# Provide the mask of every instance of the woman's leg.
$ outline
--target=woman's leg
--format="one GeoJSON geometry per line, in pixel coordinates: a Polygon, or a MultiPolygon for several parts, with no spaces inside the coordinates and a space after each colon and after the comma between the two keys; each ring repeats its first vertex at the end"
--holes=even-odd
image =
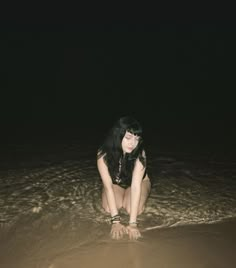
{"type": "MultiPolygon", "coordinates": [[[[145,205],[146,202],[150,192],[151,186],[150,179],[148,178],[149,179],[145,179],[142,181],[141,190],[141,194],[138,211],[138,215],[139,215],[144,211],[145,205]]],[[[129,215],[130,213],[130,207],[131,189],[130,187],[125,190],[123,205],[123,206],[129,215]]]]}
{"type": "MultiPolygon", "coordinates": [[[[120,210],[122,207],[124,197],[125,189],[124,189],[117,185],[113,184],[113,189],[115,197],[117,209],[120,210]]],[[[110,213],[110,211],[107,200],[106,194],[104,189],[103,188],[102,197],[102,206],[107,213],[110,213]]]]}

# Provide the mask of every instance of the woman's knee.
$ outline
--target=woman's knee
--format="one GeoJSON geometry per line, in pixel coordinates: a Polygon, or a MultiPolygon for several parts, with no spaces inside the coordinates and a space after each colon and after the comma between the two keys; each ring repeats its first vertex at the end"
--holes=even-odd
{"type": "MultiPolygon", "coordinates": [[[[108,204],[106,203],[104,204],[103,202],[102,206],[104,210],[108,213],[110,213],[110,210],[108,204]]],[[[122,208],[122,204],[116,204],[117,210],[120,210],[122,208]]]]}
{"type": "Polygon", "coordinates": [[[140,206],[138,210],[138,215],[142,214],[144,211],[144,206],[140,206]]]}
{"type": "MultiPolygon", "coordinates": [[[[130,215],[131,209],[130,210],[130,205],[123,205],[124,208],[129,215],[130,215]]],[[[137,214],[139,215],[143,213],[144,211],[144,206],[142,206],[138,208],[138,213],[137,214]]]]}
{"type": "Polygon", "coordinates": [[[122,207],[123,209],[123,207],[122,203],[121,203],[117,205],[117,209],[120,210],[122,207]]]}
{"type": "Polygon", "coordinates": [[[104,205],[102,206],[105,211],[105,212],[110,213],[110,210],[108,206],[106,205],[104,205]]]}
{"type": "Polygon", "coordinates": [[[127,213],[130,214],[131,210],[129,205],[125,204],[123,206],[127,213]]]}

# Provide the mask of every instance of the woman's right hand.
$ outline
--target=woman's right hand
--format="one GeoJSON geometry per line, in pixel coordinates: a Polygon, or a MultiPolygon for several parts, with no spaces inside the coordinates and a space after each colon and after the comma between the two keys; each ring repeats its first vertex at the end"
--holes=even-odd
{"type": "Polygon", "coordinates": [[[116,240],[123,238],[123,235],[127,233],[126,227],[120,223],[116,223],[112,224],[112,225],[110,234],[112,239],[118,239],[116,240]]]}

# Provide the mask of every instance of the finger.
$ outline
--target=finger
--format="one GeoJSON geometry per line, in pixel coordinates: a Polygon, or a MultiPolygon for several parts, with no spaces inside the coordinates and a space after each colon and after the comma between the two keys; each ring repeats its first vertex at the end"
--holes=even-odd
{"type": "Polygon", "coordinates": [[[115,233],[113,232],[111,232],[111,238],[114,239],[115,239],[115,233]]]}
{"type": "Polygon", "coordinates": [[[120,231],[122,230],[118,231],[118,237],[121,238],[122,236],[122,231],[120,231]]]}
{"type": "Polygon", "coordinates": [[[123,229],[122,227],[121,232],[122,237],[125,233],[126,232],[124,228],[123,229]]]}
{"type": "Polygon", "coordinates": [[[117,233],[118,239],[121,239],[123,235],[123,233],[122,229],[118,230],[117,233]]]}
{"type": "Polygon", "coordinates": [[[115,235],[116,233],[116,238],[118,241],[119,237],[119,231],[116,231],[115,235]]]}
{"type": "Polygon", "coordinates": [[[132,232],[129,232],[129,237],[132,241],[134,238],[134,236],[132,232]]]}
{"type": "Polygon", "coordinates": [[[114,231],[112,233],[112,239],[117,239],[117,233],[118,232],[114,231]]]}
{"type": "Polygon", "coordinates": [[[139,238],[141,237],[141,233],[139,231],[136,233],[136,237],[139,238]]]}
{"type": "Polygon", "coordinates": [[[142,237],[140,233],[138,235],[137,233],[137,237],[136,235],[137,239],[138,239],[142,237]]]}
{"type": "Polygon", "coordinates": [[[124,227],[122,230],[123,233],[126,234],[128,233],[128,230],[124,227]]]}
{"type": "Polygon", "coordinates": [[[140,233],[136,231],[132,232],[130,232],[130,239],[132,240],[136,240],[140,237],[140,233]]]}
{"type": "Polygon", "coordinates": [[[130,239],[132,239],[132,235],[130,231],[128,231],[129,240],[130,239]]]}
{"type": "Polygon", "coordinates": [[[110,235],[110,237],[113,239],[114,238],[114,234],[111,230],[110,235]]]}

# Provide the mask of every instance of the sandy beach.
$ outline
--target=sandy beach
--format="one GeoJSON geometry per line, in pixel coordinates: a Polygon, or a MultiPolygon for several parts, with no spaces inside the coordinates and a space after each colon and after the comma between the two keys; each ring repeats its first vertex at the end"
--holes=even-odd
{"type": "MultiPolygon", "coordinates": [[[[37,260],[37,252],[34,253],[35,256],[28,256],[24,249],[28,248],[25,243],[20,244],[8,255],[1,256],[1,268],[39,268],[75,268],[80,267],[87,268],[126,267],[141,268],[145,267],[150,268],[154,267],[169,268],[231,268],[235,267],[236,259],[236,249],[235,245],[236,237],[236,219],[232,219],[221,223],[211,224],[207,224],[158,229],[144,232],[143,238],[138,241],[131,241],[126,237],[120,240],[111,240],[106,233],[110,229],[105,225],[100,238],[83,245],[79,245],[69,248],[60,254],[54,255],[58,249],[63,247],[63,239],[56,239],[53,244],[51,241],[43,245],[44,250],[37,248],[41,258],[37,260]]],[[[43,232],[50,239],[51,227],[43,232]]],[[[34,247],[34,243],[41,243],[33,240],[26,242],[34,247]]],[[[82,232],[87,233],[86,223],[82,232]]],[[[64,247],[69,243],[66,240],[64,247]]]]}
{"type": "MultiPolygon", "coordinates": [[[[104,214],[101,205],[101,182],[96,169],[94,154],[95,148],[78,143],[60,144],[29,147],[23,145],[7,147],[9,159],[5,157],[1,163],[0,176],[0,268],[7,268],[107,268],[126,267],[133,268],[157,268],[234,268],[236,261],[236,217],[235,194],[236,190],[235,177],[235,160],[222,160],[203,154],[199,155],[168,152],[154,152],[150,157],[149,165],[152,176],[152,190],[143,214],[139,216],[139,224],[143,237],[137,241],[130,241],[127,236],[120,240],[112,240],[109,235],[110,226],[107,222],[108,216],[104,214]]],[[[123,223],[128,223],[128,215],[122,214],[123,223]]]]}
{"type": "Polygon", "coordinates": [[[199,268],[231,268],[235,267],[236,259],[236,249],[235,245],[236,237],[236,220],[232,220],[223,223],[173,228],[146,232],[143,239],[137,242],[125,241],[107,241],[103,243],[99,243],[84,252],[69,254],[68,256],[60,257],[54,261],[53,265],[48,267],[58,268],[93,267],[132,267],[136,268],[143,267],[182,268],[186,267],[199,268]]]}

